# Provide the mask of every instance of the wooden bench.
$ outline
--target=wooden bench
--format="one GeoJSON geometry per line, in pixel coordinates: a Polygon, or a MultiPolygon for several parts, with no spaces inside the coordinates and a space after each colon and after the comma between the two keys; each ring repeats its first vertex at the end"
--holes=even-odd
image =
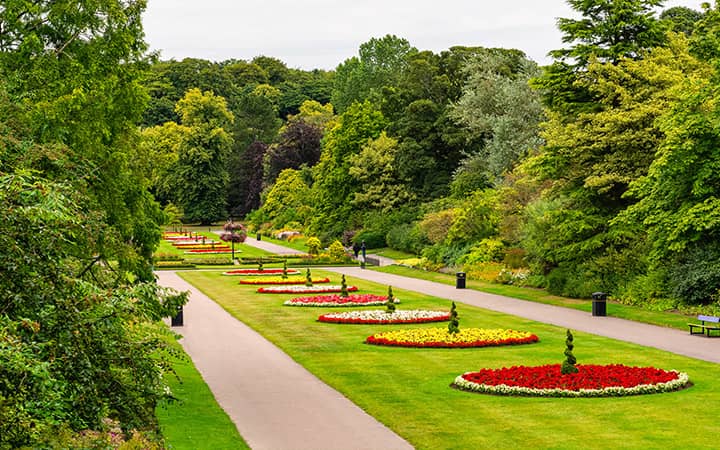
{"type": "Polygon", "coordinates": [[[703,315],[698,315],[697,318],[701,323],[688,323],[690,330],[690,335],[702,335],[706,334],[709,338],[712,332],[714,331],[718,333],[717,336],[720,337],[720,317],[711,316],[703,315]],[[700,331],[694,331],[694,329],[698,329],[700,331]]]}

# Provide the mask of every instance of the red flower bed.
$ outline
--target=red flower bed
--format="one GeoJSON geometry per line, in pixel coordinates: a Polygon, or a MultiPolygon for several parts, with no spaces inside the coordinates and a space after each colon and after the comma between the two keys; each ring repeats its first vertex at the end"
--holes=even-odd
{"type": "Polygon", "coordinates": [[[231,249],[229,248],[218,247],[214,249],[197,249],[187,250],[186,253],[193,253],[197,254],[208,253],[231,253],[231,249]]]}
{"type": "Polygon", "coordinates": [[[577,365],[578,373],[562,374],[560,364],[540,366],[516,366],[498,369],[483,369],[479,371],[466,373],[458,377],[454,384],[462,389],[505,395],[558,396],[605,396],[632,395],[670,391],[685,387],[689,382],[687,374],[650,367],[630,367],[618,364],[604,365],[577,365]]]}
{"type": "MultiPolygon", "coordinates": [[[[293,286],[284,289],[276,287],[260,288],[256,291],[259,293],[286,293],[290,294],[305,293],[340,292],[342,291],[342,286],[319,286],[315,287],[301,286],[293,286]]],[[[347,286],[347,292],[357,291],[359,289],[355,286],[347,286]]]]}
{"type": "MultiPolygon", "coordinates": [[[[305,279],[295,280],[272,280],[254,279],[252,280],[241,280],[238,284],[255,285],[261,284],[274,285],[298,285],[307,283],[305,279]]],[[[313,278],[312,281],[314,283],[327,283],[331,282],[329,278],[313,278]]]]}

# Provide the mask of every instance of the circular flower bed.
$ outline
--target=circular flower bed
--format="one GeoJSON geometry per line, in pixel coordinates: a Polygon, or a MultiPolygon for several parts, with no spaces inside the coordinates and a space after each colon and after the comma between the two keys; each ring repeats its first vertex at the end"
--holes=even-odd
{"type": "MultiPolygon", "coordinates": [[[[291,294],[302,293],[323,293],[342,292],[342,285],[306,286],[295,285],[297,286],[273,287],[262,287],[257,290],[258,293],[287,293],[291,294]]],[[[348,286],[347,289],[349,292],[358,290],[357,286],[348,286]]]]}
{"type": "MultiPolygon", "coordinates": [[[[371,294],[355,294],[345,297],[338,295],[332,295],[305,297],[297,297],[283,303],[288,306],[336,307],[351,306],[372,306],[383,305],[387,303],[387,297],[371,294]]],[[[357,287],[353,287],[348,287],[348,291],[356,291],[357,287]]],[[[394,303],[400,303],[399,299],[395,298],[394,303]]],[[[337,292],[342,292],[339,288],[337,292]]]]}
{"type": "Polygon", "coordinates": [[[452,385],[464,390],[500,395],[563,397],[600,397],[650,394],[678,390],[688,385],[689,379],[686,373],[664,370],[651,367],[630,367],[618,364],[604,365],[576,365],[578,373],[562,374],[560,364],[533,367],[521,366],[497,369],[483,369],[477,372],[469,372],[457,377],[452,385]]]}
{"type": "MultiPolygon", "coordinates": [[[[274,268],[272,269],[264,269],[261,271],[258,269],[239,269],[228,271],[223,273],[223,275],[235,275],[258,276],[275,276],[283,274],[283,269],[278,269],[274,268]]],[[[301,273],[296,269],[287,269],[287,275],[297,275],[301,273]]]]}
{"type": "Polygon", "coordinates": [[[502,329],[490,329],[468,328],[462,329],[457,333],[449,333],[446,328],[427,328],[423,329],[398,330],[380,333],[371,336],[366,339],[367,344],[412,347],[458,348],[526,344],[537,342],[539,338],[533,333],[502,329]]]}
{"type": "Polygon", "coordinates": [[[318,317],[318,321],[322,322],[348,324],[398,324],[421,323],[446,321],[450,319],[450,313],[442,311],[418,310],[399,310],[389,313],[385,310],[365,310],[363,311],[353,311],[325,314],[318,317]]]}
{"type": "MultiPolygon", "coordinates": [[[[300,278],[289,278],[285,279],[277,277],[279,278],[250,279],[252,280],[242,280],[238,283],[243,284],[256,285],[261,284],[282,285],[286,285],[305,284],[307,280],[304,277],[300,278]]],[[[312,278],[312,283],[329,283],[331,279],[327,278],[312,278]]]]}

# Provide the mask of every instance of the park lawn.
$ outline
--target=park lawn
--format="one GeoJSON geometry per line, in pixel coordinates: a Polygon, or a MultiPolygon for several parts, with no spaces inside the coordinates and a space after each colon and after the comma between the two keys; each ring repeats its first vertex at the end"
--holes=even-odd
{"type": "MultiPolygon", "coordinates": [[[[484,292],[552,305],[565,307],[588,312],[592,310],[592,301],[585,299],[574,299],[552,295],[541,289],[514,286],[467,279],[466,284],[468,288],[484,292]]],[[[688,329],[687,323],[695,321],[696,317],[674,312],[649,310],[639,306],[625,305],[608,300],[607,305],[607,315],[629,320],[684,330],[688,329]]],[[[372,270],[451,285],[455,285],[456,279],[455,275],[437,272],[425,271],[397,265],[392,266],[372,267],[372,270]]]]}
{"type": "Polygon", "coordinates": [[[194,450],[202,448],[223,449],[250,449],[240,435],[235,425],[216,401],[213,395],[190,359],[184,352],[179,343],[173,341],[172,346],[177,351],[177,357],[172,358],[172,365],[178,376],[166,373],[166,380],[170,386],[173,394],[179,401],[158,405],[156,412],[160,426],[167,448],[181,450],[194,450]]]}
{"type": "MultiPolygon", "coordinates": [[[[486,367],[561,363],[565,347],[565,329],[465,305],[459,305],[460,327],[509,328],[533,332],[540,337],[539,344],[471,349],[417,349],[373,346],[362,343],[372,333],[399,327],[447,327],[446,323],[418,325],[342,325],[316,322],[317,315],[344,308],[308,308],[282,306],[293,294],[257,294],[254,287],[239,285],[236,280],[221,276],[218,272],[198,272],[180,272],[181,276],[215,300],[233,315],[260,333],[321,379],[420,449],[515,448],[542,448],[571,449],[588,448],[627,449],[707,447],[717,428],[717,416],[704,406],[720,403],[720,366],[662,351],[575,331],[575,354],[580,364],[601,364],[620,363],[633,366],[650,366],[687,372],[695,385],[689,389],[671,393],[619,398],[557,399],[489,396],[450,389],[449,385],[458,374],[486,367]]],[[[402,309],[426,308],[448,310],[450,301],[393,288],[402,309]]],[[[386,294],[387,287],[347,276],[348,283],[360,286],[360,293],[386,294]]],[[[339,275],[313,269],[313,275],[330,277],[333,283],[339,283],[339,275]]]]}
{"type": "Polygon", "coordinates": [[[392,259],[397,261],[402,260],[416,258],[418,257],[416,255],[387,247],[383,248],[367,250],[369,254],[370,253],[392,259]]]}

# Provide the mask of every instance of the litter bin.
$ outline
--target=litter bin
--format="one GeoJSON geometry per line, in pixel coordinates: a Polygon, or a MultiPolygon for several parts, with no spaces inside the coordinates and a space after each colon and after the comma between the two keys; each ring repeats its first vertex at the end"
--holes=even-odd
{"type": "Polygon", "coordinates": [[[607,294],[603,292],[593,292],[592,295],[592,316],[606,316],[606,304],[607,294]]]}
{"type": "Polygon", "coordinates": [[[176,315],[171,318],[171,326],[183,326],[183,310],[182,306],[180,306],[176,315]]]}
{"type": "Polygon", "coordinates": [[[259,233],[257,233],[256,238],[257,241],[261,241],[261,234],[259,233]]]}
{"type": "Polygon", "coordinates": [[[462,272],[457,272],[456,275],[456,288],[458,289],[462,289],[466,288],[466,273],[462,272]]]}

